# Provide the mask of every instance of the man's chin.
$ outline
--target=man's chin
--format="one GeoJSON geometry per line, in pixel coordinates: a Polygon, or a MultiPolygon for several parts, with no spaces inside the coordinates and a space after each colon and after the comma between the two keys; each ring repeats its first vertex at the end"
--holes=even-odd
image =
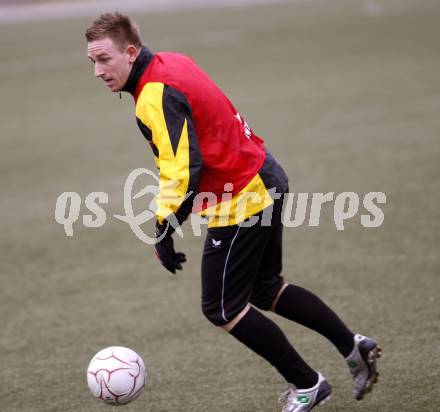
{"type": "Polygon", "coordinates": [[[122,88],[112,82],[111,84],[107,84],[106,82],[105,86],[112,92],[117,92],[121,91],[122,88]]]}

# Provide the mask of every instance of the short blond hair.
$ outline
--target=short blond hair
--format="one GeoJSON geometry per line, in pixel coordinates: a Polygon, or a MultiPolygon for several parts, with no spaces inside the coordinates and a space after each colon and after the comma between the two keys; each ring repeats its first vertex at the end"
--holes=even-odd
{"type": "Polygon", "coordinates": [[[143,45],[141,38],[140,31],[136,23],[129,17],[118,12],[108,12],[100,15],[86,31],[85,36],[88,42],[102,39],[107,37],[111,39],[122,49],[131,44],[139,48],[143,45]]]}

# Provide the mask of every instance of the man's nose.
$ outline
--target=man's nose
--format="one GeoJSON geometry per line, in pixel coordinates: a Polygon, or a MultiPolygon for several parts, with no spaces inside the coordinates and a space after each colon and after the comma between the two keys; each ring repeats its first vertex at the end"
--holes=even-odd
{"type": "Polygon", "coordinates": [[[94,68],[96,78],[97,77],[101,77],[103,75],[103,71],[102,68],[99,64],[95,64],[95,68],[94,68]]]}

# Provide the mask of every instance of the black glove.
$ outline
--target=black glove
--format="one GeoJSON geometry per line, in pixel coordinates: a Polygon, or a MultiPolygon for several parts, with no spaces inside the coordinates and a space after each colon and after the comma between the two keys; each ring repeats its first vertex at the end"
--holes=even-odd
{"type": "Polygon", "coordinates": [[[182,270],[182,263],[186,262],[186,257],[184,253],[180,252],[175,252],[174,248],[174,244],[172,236],[173,230],[171,226],[168,221],[164,221],[164,224],[160,225],[158,221],[156,224],[156,231],[155,235],[158,240],[155,245],[156,256],[157,256],[163,266],[172,273],[175,274],[176,270],[182,270]]]}

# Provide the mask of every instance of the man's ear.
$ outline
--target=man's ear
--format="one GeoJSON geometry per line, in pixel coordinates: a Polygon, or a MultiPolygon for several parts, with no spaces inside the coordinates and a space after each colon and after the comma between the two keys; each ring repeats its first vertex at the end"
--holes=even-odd
{"type": "Polygon", "coordinates": [[[139,50],[138,49],[136,46],[130,44],[130,45],[127,46],[127,52],[129,56],[129,61],[130,63],[134,63],[138,55],[139,50]]]}

